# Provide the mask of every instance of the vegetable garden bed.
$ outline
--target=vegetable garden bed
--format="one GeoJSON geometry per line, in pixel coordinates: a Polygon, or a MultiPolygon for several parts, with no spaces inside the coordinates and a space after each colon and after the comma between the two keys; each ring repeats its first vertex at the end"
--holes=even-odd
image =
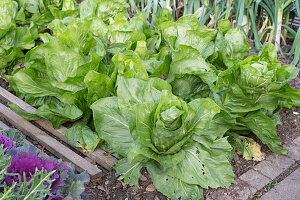
{"type": "Polygon", "coordinates": [[[10,89],[16,96],[0,87],[0,117],[40,143],[55,155],[73,162],[79,171],[86,170],[93,177],[101,177],[101,170],[96,167],[96,163],[109,170],[113,164],[117,176],[126,184],[139,187],[141,174],[147,170],[153,184],[147,191],[157,190],[172,199],[201,199],[205,189],[211,188],[228,187],[234,180],[235,174],[230,161],[239,155],[253,163],[263,160],[265,155],[261,150],[261,145],[278,154],[287,155],[288,150],[282,146],[275,127],[281,123],[279,112],[284,108],[292,108],[300,106],[300,91],[289,86],[289,81],[297,76],[299,69],[291,65],[281,65],[277,58],[277,50],[272,43],[259,44],[260,54],[249,56],[249,45],[243,32],[237,28],[232,28],[231,22],[227,19],[218,20],[212,29],[202,24],[195,15],[183,15],[175,23],[169,9],[163,9],[152,15],[149,23],[149,12],[138,12],[128,21],[128,7],[134,5],[124,0],[87,0],[79,5],[73,0],[58,1],[45,1],[45,5],[37,3],[25,3],[8,0],[4,0],[0,5],[3,12],[10,20],[4,21],[0,34],[1,60],[1,74],[9,81],[10,89]]]}
{"type": "MultiPolygon", "coordinates": [[[[140,183],[140,188],[137,189],[133,187],[126,187],[116,180],[114,182],[114,172],[105,172],[104,180],[96,178],[87,189],[93,199],[105,199],[109,198],[116,199],[121,199],[125,196],[136,199],[159,199],[161,200],[166,199],[161,194],[156,191],[148,191],[147,186],[151,185],[151,179],[146,171],[142,172],[144,178],[140,183]]],[[[283,125],[278,127],[277,131],[283,142],[283,144],[289,144],[290,141],[299,135],[299,117],[294,123],[293,111],[285,109],[281,114],[283,125]]],[[[0,101],[5,104],[9,102],[18,105],[22,110],[30,112],[36,110],[34,108],[8,91],[1,87],[0,90],[0,101]]],[[[235,174],[239,176],[249,169],[251,169],[258,162],[248,161],[244,160],[241,156],[235,155],[231,163],[235,174]]],[[[53,129],[51,124],[46,119],[42,119],[32,122],[32,124],[46,130],[61,140],[59,141],[66,141],[63,136],[63,131],[67,129],[62,125],[58,130],[53,129]]],[[[102,166],[105,169],[110,169],[111,165],[116,162],[116,159],[98,148],[92,154],[96,152],[101,155],[100,160],[98,156],[98,164],[102,166]]],[[[79,149],[81,148],[71,147],[77,152],[82,155],[84,153],[92,164],[95,164],[95,159],[94,162],[91,158],[96,158],[90,155],[90,158],[86,155],[90,154],[79,149]]],[[[299,78],[295,78],[290,84],[299,89],[299,78]]],[[[207,197],[213,197],[215,194],[214,190],[209,190],[206,194],[207,197]]],[[[282,64],[291,62],[287,60],[279,55],[279,60],[282,64]]],[[[270,153],[265,145],[263,147],[263,152],[270,153]]],[[[7,88],[5,83],[1,84],[7,88]]],[[[68,148],[70,146],[63,142],[68,148]]],[[[225,190],[224,193],[227,194],[228,190],[225,190]]],[[[299,112],[299,108],[295,111],[299,112]]],[[[24,128],[20,129],[24,131],[24,128]]],[[[3,114],[1,114],[2,118],[3,114]]]]}
{"type": "MultiPolygon", "coordinates": [[[[114,179],[115,176],[113,171],[109,172],[103,172],[105,175],[104,179],[95,178],[87,189],[87,191],[91,196],[92,199],[99,199],[104,200],[108,198],[117,199],[122,199],[126,196],[133,199],[145,199],[143,200],[151,199],[162,200],[167,199],[159,193],[148,188],[148,186],[152,184],[151,179],[146,171],[142,171],[143,177],[140,183],[140,188],[128,187],[124,186],[120,181],[114,179]]],[[[299,129],[300,123],[300,118],[295,116],[291,110],[284,109],[281,114],[283,125],[277,127],[277,131],[284,145],[289,145],[294,138],[300,135],[299,129]]],[[[14,103],[24,110],[34,110],[34,108],[4,89],[0,87],[0,101],[3,103],[14,103]]],[[[248,161],[245,160],[236,154],[231,163],[233,165],[233,169],[237,177],[245,172],[249,169],[253,168],[258,162],[248,161]]],[[[210,190],[206,192],[205,196],[213,199],[217,194],[220,198],[220,191],[210,190]]],[[[116,160],[102,151],[104,150],[97,149],[101,154],[105,156],[101,163],[107,163],[107,160],[116,160]]],[[[33,122],[33,126],[35,124],[39,127],[45,126],[45,124],[49,124],[52,127],[50,123],[43,119],[33,122]]],[[[239,194],[229,192],[237,192],[230,190],[224,190],[221,194],[230,195],[239,195],[239,194]]],[[[300,84],[296,84],[300,81],[296,79],[291,82],[291,85],[293,85],[300,88],[300,84]]],[[[5,121],[10,121],[11,119],[7,120],[7,114],[3,116],[3,110],[0,110],[1,119],[5,118],[5,121]]],[[[0,128],[6,129],[9,127],[0,121],[0,128]]],[[[66,129],[63,125],[60,129],[56,130],[52,128],[47,130],[58,131],[62,131],[66,129]]],[[[263,152],[269,154],[267,147],[263,147],[263,152]]],[[[109,169],[109,165],[104,164],[103,169],[109,169]]],[[[31,144],[28,140],[24,140],[25,144],[31,144]]],[[[80,151],[81,149],[75,147],[76,151],[80,151]]],[[[63,158],[60,154],[56,154],[58,157],[63,158]]],[[[11,111],[7,112],[6,108],[4,113],[11,113],[11,111]]],[[[282,58],[282,62],[289,62],[287,61],[282,58]]],[[[300,112],[300,109],[296,109],[295,112],[300,112]]],[[[26,130],[26,128],[21,127],[21,130],[26,130]]],[[[47,157],[46,153],[43,157],[47,157]]],[[[244,187],[240,184],[240,188],[244,187]]]]}

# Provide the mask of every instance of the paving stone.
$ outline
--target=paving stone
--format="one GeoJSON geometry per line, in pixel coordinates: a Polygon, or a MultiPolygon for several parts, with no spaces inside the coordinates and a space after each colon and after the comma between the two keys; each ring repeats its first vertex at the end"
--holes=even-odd
{"type": "Polygon", "coordinates": [[[300,168],[299,168],[291,174],[282,181],[270,191],[263,195],[260,199],[261,200],[299,200],[300,198],[300,168]]]}
{"type": "Polygon", "coordinates": [[[300,160],[300,146],[297,145],[293,143],[285,147],[286,148],[290,151],[289,152],[288,156],[293,159],[296,160],[300,160]]]}
{"type": "Polygon", "coordinates": [[[256,171],[252,169],[251,169],[239,177],[242,181],[244,181],[250,185],[251,186],[258,190],[264,187],[267,183],[271,181],[271,179],[256,171]]]}
{"type": "Polygon", "coordinates": [[[297,137],[297,138],[293,140],[293,143],[299,146],[300,148],[300,137],[297,137]]]}
{"type": "Polygon", "coordinates": [[[296,162],[290,157],[276,154],[270,154],[266,159],[255,166],[254,169],[255,170],[261,173],[271,179],[274,179],[290,166],[296,162]]]}
{"type": "MultiPolygon", "coordinates": [[[[295,160],[300,160],[300,136],[294,140],[292,144],[285,146],[289,151],[288,156],[273,154],[269,156],[263,161],[258,164],[252,169],[247,172],[238,178],[236,178],[235,183],[231,185],[228,189],[219,189],[207,196],[206,200],[246,200],[250,196],[263,187],[287,169],[293,164],[295,163],[295,160]]],[[[293,173],[285,179],[277,186],[270,192],[266,193],[261,200],[300,200],[300,170],[298,171],[299,176],[295,178],[295,176],[290,178],[293,173]],[[281,183],[286,184],[291,184],[294,186],[290,188],[290,195],[286,194],[282,196],[277,195],[279,190],[285,190],[284,188],[282,189],[281,183]],[[293,191],[296,187],[297,189],[297,194],[293,191]]]]}
{"type": "Polygon", "coordinates": [[[252,187],[247,183],[243,181],[238,178],[236,178],[235,183],[231,185],[228,189],[219,189],[208,196],[207,195],[206,200],[247,200],[249,196],[257,191],[258,190],[252,187]]]}

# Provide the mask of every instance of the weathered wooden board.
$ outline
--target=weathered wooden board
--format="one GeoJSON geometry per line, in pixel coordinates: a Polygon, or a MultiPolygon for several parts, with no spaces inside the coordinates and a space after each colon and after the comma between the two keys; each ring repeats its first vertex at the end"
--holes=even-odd
{"type": "Polygon", "coordinates": [[[7,107],[0,103],[0,119],[5,119],[11,124],[18,129],[24,134],[35,140],[45,147],[49,151],[58,157],[73,163],[76,168],[76,170],[80,172],[86,170],[91,177],[94,178],[102,176],[102,172],[97,166],[92,164],[58,141],[50,136],[46,133],[35,126],[17,114],[7,107]]]}
{"type": "MultiPolygon", "coordinates": [[[[116,158],[110,155],[106,155],[104,151],[99,148],[98,148],[93,152],[88,152],[82,151],[82,149],[75,147],[74,148],[79,151],[85,155],[93,161],[97,163],[103,167],[108,170],[110,170],[113,165],[117,162],[116,158]]],[[[9,102],[15,104],[22,110],[28,112],[34,112],[36,109],[31,106],[11,93],[4,89],[4,88],[0,87],[0,99],[5,102],[9,102]]],[[[51,123],[44,119],[41,119],[34,122],[44,129],[48,131],[63,141],[67,143],[67,139],[64,135],[64,131],[68,128],[61,126],[59,129],[55,130],[52,125],[51,123]]]]}

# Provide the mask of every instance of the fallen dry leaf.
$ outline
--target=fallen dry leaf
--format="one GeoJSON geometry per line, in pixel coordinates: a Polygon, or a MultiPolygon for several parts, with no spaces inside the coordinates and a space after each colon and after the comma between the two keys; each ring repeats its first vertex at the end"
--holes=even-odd
{"type": "Polygon", "coordinates": [[[103,179],[99,178],[94,178],[96,179],[92,179],[91,182],[96,183],[102,182],[100,181],[103,179]]]}

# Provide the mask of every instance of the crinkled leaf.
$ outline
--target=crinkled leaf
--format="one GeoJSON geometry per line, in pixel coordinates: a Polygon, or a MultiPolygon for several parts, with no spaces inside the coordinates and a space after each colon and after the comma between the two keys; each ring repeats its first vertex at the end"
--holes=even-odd
{"type": "Polygon", "coordinates": [[[249,129],[265,144],[275,153],[287,155],[288,151],[288,150],[280,146],[280,139],[276,134],[276,128],[272,119],[263,114],[261,111],[257,111],[249,114],[242,120],[249,129]]]}
{"type": "Polygon", "coordinates": [[[16,16],[17,12],[17,8],[18,6],[17,2],[9,0],[2,0],[0,3],[0,38],[4,36],[10,28],[10,27],[14,25],[14,20],[16,16]]]}
{"type": "Polygon", "coordinates": [[[26,137],[18,130],[13,128],[11,128],[4,130],[0,130],[2,134],[8,137],[12,140],[16,142],[16,147],[22,146],[24,142],[23,143],[23,139],[26,137]]]}
{"type": "Polygon", "coordinates": [[[198,94],[203,86],[203,82],[209,86],[213,84],[216,81],[217,77],[216,71],[214,67],[205,61],[197,50],[190,47],[179,45],[179,50],[174,52],[173,58],[173,62],[171,63],[169,73],[167,77],[167,81],[171,83],[174,88],[174,92],[182,98],[187,99],[191,99],[198,94]]]}
{"type": "Polygon", "coordinates": [[[141,176],[141,168],[143,167],[143,163],[141,162],[134,163],[132,164],[125,158],[124,158],[120,160],[114,165],[114,169],[116,170],[116,176],[121,176],[117,179],[124,179],[124,182],[129,185],[139,187],[139,180],[141,176]]]}
{"type": "Polygon", "coordinates": [[[77,123],[65,131],[64,134],[70,144],[76,146],[76,147],[80,147],[85,150],[93,152],[100,142],[101,140],[97,133],[93,132],[88,126],[82,123],[77,123]]]}
{"type": "Polygon", "coordinates": [[[158,162],[160,165],[166,168],[171,167],[175,165],[185,159],[185,156],[186,152],[182,150],[172,154],[159,154],[151,149],[143,145],[135,144],[134,146],[133,144],[128,153],[127,158],[131,163],[141,162],[146,159],[154,160],[158,162]]]}
{"type": "Polygon", "coordinates": [[[94,123],[96,131],[98,132],[100,137],[106,141],[117,153],[125,157],[127,156],[129,149],[133,143],[133,140],[129,130],[129,126],[124,118],[121,113],[118,106],[118,99],[115,97],[106,97],[108,98],[103,98],[97,101],[90,106],[93,111],[94,123]]]}
{"type": "Polygon", "coordinates": [[[147,165],[147,169],[152,179],[154,185],[156,189],[173,200],[177,200],[178,199],[187,200],[191,199],[194,200],[198,200],[202,198],[203,193],[203,189],[200,187],[196,185],[188,184],[183,181],[180,179],[176,178],[172,175],[168,175],[165,171],[161,170],[157,165],[151,163],[147,165]]]}
{"type": "Polygon", "coordinates": [[[110,17],[114,17],[117,13],[127,13],[127,9],[128,5],[126,1],[124,0],[85,0],[87,1],[83,1],[80,5],[80,18],[83,19],[89,16],[93,16],[101,18],[102,20],[106,22],[110,17]]]}
{"type": "Polygon", "coordinates": [[[161,79],[155,78],[151,78],[147,81],[136,79],[127,79],[121,78],[118,83],[117,93],[118,97],[118,103],[121,111],[126,120],[127,121],[131,131],[134,129],[136,121],[135,112],[136,114],[135,108],[139,102],[158,102],[160,98],[161,90],[171,90],[171,87],[169,83],[161,79]]]}
{"type": "Polygon", "coordinates": [[[36,120],[40,118],[44,118],[51,122],[54,128],[58,129],[60,125],[68,121],[75,121],[79,119],[83,114],[83,112],[78,108],[74,105],[71,105],[65,104],[59,101],[60,100],[53,99],[50,103],[46,104],[43,105],[33,112],[26,112],[22,111],[14,104],[10,104],[10,107],[20,115],[26,119],[31,121],[32,120],[36,120]]]}
{"type": "MultiPolygon", "coordinates": [[[[223,187],[227,187],[234,181],[234,176],[231,165],[228,160],[226,152],[230,146],[225,137],[224,138],[211,142],[211,144],[206,146],[204,142],[204,144],[194,142],[186,145],[182,148],[186,151],[186,156],[184,160],[178,164],[168,169],[168,175],[173,176],[187,183],[200,185],[201,187],[206,188],[210,187],[213,188],[223,187]],[[228,144],[224,149],[224,139],[228,144]],[[214,148],[217,147],[217,149],[214,148]]],[[[201,138],[207,143],[209,142],[206,138],[201,138]]]]}
{"type": "Polygon", "coordinates": [[[88,88],[87,102],[89,106],[90,105],[99,99],[102,98],[110,96],[114,92],[113,89],[114,89],[113,86],[109,81],[111,80],[110,77],[105,74],[99,73],[95,71],[89,71],[85,77],[84,81],[88,88]]]}
{"type": "Polygon", "coordinates": [[[16,85],[18,91],[25,94],[36,97],[47,96],[51,96],[58,97],[62,96],[64,92],[61,90],[50,85],[48,81],[44,79],[38,78],[35,72],[29,69],[25,69],[18,72],[10,79],[10,84],[12,81],[13,85],[16,85]]]}

